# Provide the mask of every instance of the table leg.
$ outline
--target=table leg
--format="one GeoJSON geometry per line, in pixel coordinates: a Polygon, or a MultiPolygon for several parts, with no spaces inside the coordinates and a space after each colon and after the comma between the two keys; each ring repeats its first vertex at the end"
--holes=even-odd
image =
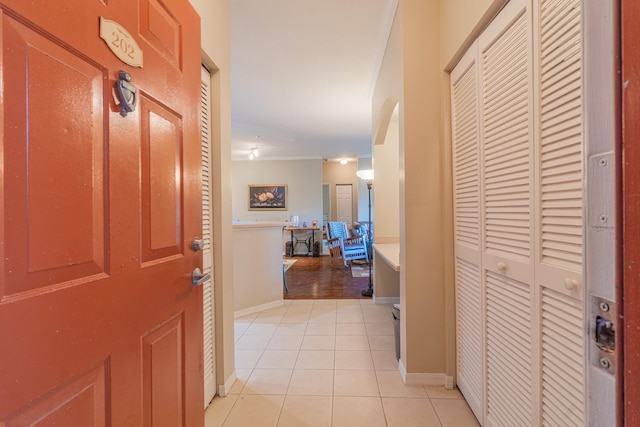
{"type": "Polygon", "coordinates": [[[315,244],[315,230],[312,230],[311,245],[311,251],[312,257],[314,256],[315,244]]]}
{"type": "Polygon", "coordinates": [[[292,258],[295,254],[294,237],[294,231],[292,230],[290,230],[291,236],[291,256],[292,258]]]}

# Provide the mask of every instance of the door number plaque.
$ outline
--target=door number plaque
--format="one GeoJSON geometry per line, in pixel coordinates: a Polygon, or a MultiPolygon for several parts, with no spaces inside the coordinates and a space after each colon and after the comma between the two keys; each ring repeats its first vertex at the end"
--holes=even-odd
{"type": "Polygon", "coordinates": [[[143,62],[143,52],[131,34],[117,22],[100,17],[100,36],[105,42],[111,51],[122,61],[130,66],[142,68],[143,62]]]}

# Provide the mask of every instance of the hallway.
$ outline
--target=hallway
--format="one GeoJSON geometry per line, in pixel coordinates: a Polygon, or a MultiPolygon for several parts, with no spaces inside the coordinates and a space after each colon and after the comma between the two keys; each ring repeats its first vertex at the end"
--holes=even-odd
{"type": "MultiPolygon", "coordinates": [[[[327,299],[363,299],[362,292],[368,288],[368,277],[352,277],[351,268],[345,267],[339,263],[332,264],[329,255],[317,257],[304,257],[286,258],[296,262],[286,271],[287,284],[289,288],[289,292],[284,292],[284,299],[308,300],[327,299]]],[[[368,268],[368,264],[358,264],[359,267],[368,268]]]]}
{"type": "Polygon", "coordinates": [[[236,371],[238,379],[226,398],[216,397],[205,413],[205,427],[311,426],[351,427],[364,426],[386,426],[471,427],[479,425],[458,390],[446,390],[440,386],[405,386],[402,382],[395,357],[393,324],[389,305],[374,305],[370,299],[356,300],[285,300],[283,306],[239,318],[235,322],[236,346],[236,371]]]}

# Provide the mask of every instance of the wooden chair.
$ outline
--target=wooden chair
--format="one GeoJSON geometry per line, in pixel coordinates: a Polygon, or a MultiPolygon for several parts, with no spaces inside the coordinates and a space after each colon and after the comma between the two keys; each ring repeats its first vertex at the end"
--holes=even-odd
{"type": "Polygon", "coordinates": [[[327,243],[332,263],[341,259],[344,266],[348,266],[348,262],[352,260],[359,259],[368,260],[366,241],[364,236],[350,236],[345,223],[343,222],[326,222],[325,228],[327,239],[327,243]]]}

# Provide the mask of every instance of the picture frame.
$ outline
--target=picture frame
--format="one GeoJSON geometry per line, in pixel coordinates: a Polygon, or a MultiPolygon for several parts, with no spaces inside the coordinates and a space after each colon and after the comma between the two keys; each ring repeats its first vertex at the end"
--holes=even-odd
{"type": "Polygon", "coordinates": [[[285,184],[250,184],[248,187],[248,210],[253,211],[275,211],[273,210],[283,211],[288,210],[287,200],[288,194],[288,186],[285,184]]]}

